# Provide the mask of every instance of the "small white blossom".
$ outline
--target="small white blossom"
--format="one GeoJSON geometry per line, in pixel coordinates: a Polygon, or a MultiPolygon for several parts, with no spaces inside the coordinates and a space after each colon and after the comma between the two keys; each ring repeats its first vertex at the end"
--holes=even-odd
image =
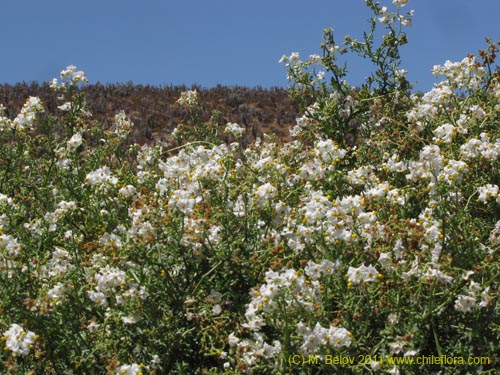
{"type": "Polygon", "coordinates": [[[409,0],[393,0],[393,4],[397,7],[403,7],[407,4],[409,0]]]}
{"type": "Polygon", "coordinates": [[[468,312],[472,311],[472,309],[476,304],[476,297],[472,296],[459,295],[455,301],[455,308],[457,311],[464,312],[468,312]]]}
{"type": "Polygon", "coordinates": [[[78,133],[75,133],[67,143],[67,150],[68,152],[72,152],[76,150],[82,143],[82,135],[78,133]]]}

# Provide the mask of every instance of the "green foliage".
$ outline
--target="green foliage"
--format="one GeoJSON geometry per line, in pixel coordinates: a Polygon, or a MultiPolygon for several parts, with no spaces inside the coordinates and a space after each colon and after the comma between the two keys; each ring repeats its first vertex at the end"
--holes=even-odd
{"type": "Polygon", "coordinates": [[[399,48],[407,42],[402,26],[409,24],[411,15],[400,13],[407,1],[399,0],[394,13],[372,1],[366,1],[373,14],[361,41],[347,37],[336,47],[332,29],[324,32],[321,56],[315,54],[303,63],[297,53],[285,58],[294,97],[304,105],[304,116],[298,120],[290,143],[276,143],[270,136],[247,147],[240,142],[245,129],[235,124],[224,124],[224,117],[215,111],[210,122],[201,121],[201,109],[195,90],[183,93],[177,104],[187,116],[173,135],[179,141],[175,149],[123,144],[134,126],[122,111],[109,131],[90,117],[84,95],[76,88],[87,78],[70,66],[50,85],[65,97],[60,118],[46,115],[39,99],[30,97],[15,120],[0,115],[0,327],[4,349],[0,357],[0,372],[7,374],[193,374],[250,373],[257,374],[478,373],[496,373],[499,327],[500,178],[500,75],[494,61],[498,46],[490,40],[479,56],[435,67],[433,72],[445,79],[424,95],[413,95],[401,67],[399,48]],[[360,89],[346,83],[347,65],[338,65],[339,55],[357,53],[376,68],[360,89]],[[444,356],[466,361],[484,357],[482,362],[447,365],[416,362],[444,356]],[[344,358],[349,362],[333,363],[332,358],[344,358]],[[406,358],[415,363],[393,363],[406,358]],[[384,36],[376,29],[383,24],[384,36]]]}

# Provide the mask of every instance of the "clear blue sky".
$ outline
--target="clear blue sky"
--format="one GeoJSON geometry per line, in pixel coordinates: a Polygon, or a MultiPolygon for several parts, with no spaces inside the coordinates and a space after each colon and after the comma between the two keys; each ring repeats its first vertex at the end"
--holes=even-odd
{"type": "MultiPolygon", "coordinates": [[[[270,87],[287,85],[285,68],[278,61],[282,55],[297,51],[304,57],[312,53],[320,53],[322,30],[327,27],[334,27],[339,43],[346,33],[358,38],[367,27],[366,20],[370,14],[363,0],[156,0],[22,0],[4,0],[0,12],[1,53],[0,66],[0,83],[49,81],[68,65],[72,64],[85,71],[91,83],[129,82],[155,85],[198,84],[207,88],[217,84],[270,87]]],[[[409,78],[421,91],[430,89],[434,81],[429,69],[448,60],[459,61],[467,54],[485,46],[484,38],[500,39],[500,0],[410,0],[405,9],[415,9],[413,25],[407,30],[410,44],[403,48],[403,67],[409,71],[409,78]]],[[[349,83],[356,84],[362,82],[364,75],[363,66],[353,63],[349,83]]],[[[392,5],[392,0],[381,0],[382,4],[392,5]]]]}

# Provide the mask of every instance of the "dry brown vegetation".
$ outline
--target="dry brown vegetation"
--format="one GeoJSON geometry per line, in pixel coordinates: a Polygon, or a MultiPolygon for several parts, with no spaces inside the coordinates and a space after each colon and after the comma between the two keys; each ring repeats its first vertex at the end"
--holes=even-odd
{"type": "MultiPolygon", "coordinates": [[[[171,132],[187,115],[186,109],[175,103],[183,91],[196,89],[199,93],[203,121],[209,121],[216,110],[222,116],[220,123],[235,122],[247,128],[246,143],[265,133],[274,135],[280,139],[287,139],[288,129],[295,124],[295,120],[299,113],[299,106],[291,99],[287,90],[283,88],[266,89],[259,87],[254,88],[218,86],[211,88],[176,86],[157,86],[126,84],[104,84],[97,83],[79,88],[85,93],[89,111],[93,114],[93,119],[106,126],[111,126],[114,116],[123,109],[136,126],[130,141],[140,143],[154,143],[167,141],[171,132]]],[[[44,103],[44,107],[49,114],[57,114],[60,109],[56,108],[63,103],[47,83],[20,83],[13,85],[5,84],[0,86],[0,103],[6,107],[5,115],[14,119],[28,96],[39,96],[44,103]]]]}

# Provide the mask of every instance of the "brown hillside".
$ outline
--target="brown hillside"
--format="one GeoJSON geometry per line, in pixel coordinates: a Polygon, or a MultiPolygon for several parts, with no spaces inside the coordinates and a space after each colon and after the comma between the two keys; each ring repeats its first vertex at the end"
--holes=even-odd
{"type": "MultiPolygon", "coordinates": [[[[247,128],[250,140],[265,133],[275,135],[282,140],[288,137],[288,129],[295,124],[295,120],[299,113],[299,106],[293,102],[286,89],[280,88],[264,89],[260,87],[255,88],[218,86],[208,89],[195,86],[189,88],[185,86],[156,87],[147,85],[119,84],[104,84],[97,83],[79,88],[86,93],[87,103],[94,119],[107,126],[111,126],[114,116],[123,109],[135,125],[135,130],[130,141],[140,143],[154,143],[168,141],[170,133],[178,124],[186,119],[186,111],[175,102],[183,91],[196,89],[199,93],[203,121],[209,121],[214,111],[219,111],[223,117],[222,122],[235,122],[247,128]]],[[[48,113],[57,114],[62,103],[58,96],[47,84],[29,83],[20,83],[13,85],[5,84],[0,86],[0,103],[6,107],[6,115],[10,118],[15,118],[28,96],[37,96],[41,98],[48,113]]]]}

